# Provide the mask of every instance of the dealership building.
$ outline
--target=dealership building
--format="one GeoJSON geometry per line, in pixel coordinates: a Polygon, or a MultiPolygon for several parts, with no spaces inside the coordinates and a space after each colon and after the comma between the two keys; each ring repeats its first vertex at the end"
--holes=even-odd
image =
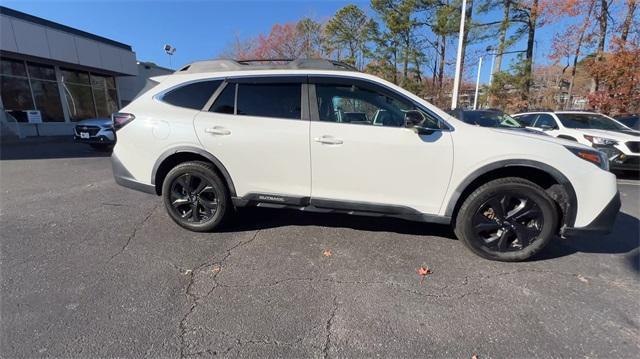
{"type": "Polygon", "coordinates": [[[83,119],[107,117],[128,103],[143,86],[148,77],[167,74],[174,71],[150,63],[138,62],[135,53],[129,45],[4,7],[0,6],[0,106],[2,110],[0,116],[3,136],[9,131],[20,137],[33,136],[68,135],[72,134],[74,123],[83,119]]]}

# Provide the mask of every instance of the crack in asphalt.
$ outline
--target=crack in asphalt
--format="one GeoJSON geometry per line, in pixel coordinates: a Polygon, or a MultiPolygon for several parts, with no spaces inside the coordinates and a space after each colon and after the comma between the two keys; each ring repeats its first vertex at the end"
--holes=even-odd
{"type": "Polygon", "coordinates": [[[155,205],[150,211],[144,218],[141,222],[134,226],[132,233],[128,237],[125,243],[119,251],[115,253],[107,260],[106,264],[108,264],[116,257],[124,252],[128,247],[138,232],[156,211],[160,205],[155,205]]]}
{"type": "MultiPolygon", "coordinates": [[[[199,296],[192,292],[192,288],[195,284],[195,276],[204,268],[215,265],[222,266],[226,259],[231,256],[233,250],[239,247],[244,246],[254,241],[259,231],[254,233],[251,239],[239,242],[227,250],[225,256],[218,262],[204,262],[189,272],[190,279],[185,291],[188,300],[192,302],[189,310],[180,323],[181,357],[208,355],[224,355],[240,346],[248,344],[286,346],[291,346],[303,340],[303,337],[292,343],[280,342],[276,340],[263,339],[259,340],[255,339],[244,340],[240,338],[234,337],[222,332],[212,331],[212,333],[221,334],[233,340],[234,344],[223,351],[217,352],[210,349],[193,353],[185,353],[186,342],[185,337],[187,333],[186,321],[201,301],[209,296],[218,288],[267,288],[289,283],[329,283],[341,285],[383,285],[418,296],[450,300],[459,300],[469,296],[476,296],[481,294],[484,287],[483,282],[488,279],[522,273],[554,274],[577,277],[582,275],[577,273],[561,272],[550,270],[545,270],[526,268],[505,272],[489,273],[471,276],[465,275],[462,281],[456,285],[448,284],[436,289],[441,292],[472,286],[477,287],[458,294],[449,293],[436,294],[408,287],[405,283],[386,281],[368,281],[360,280],[352,281],[329,278],[299,277],[294,277],[279,279],[269,283],[261,284],[254,284],[232,285],[216,281],[219,271],[213,275],[214,284],[206,294],[199,296]]],[[[330,315],[325,324],[326,337],[322,349],[323,357],[328,358],[331,345],[333,323],[338,307],[337,296],[334,296],[330,315]]],[[[600,279],[584,276],[589,279],[600,279]]]]}
{"type": "MultiPolygon", "coordinates": [[[[185,350],[186,342],[185,338],[188,329],[186,325],[186,322],[188,318],[193,312],[201,301],[203,299],[209,296],[218,286],[216,279],[219,274],[220,273],[224,263],[231,255],[233,250],[242,246],[249,244],[255,240],[260,230],[257,230],[249,240],[245,241],[239,241],[233,246],[226,250],[224,257],[218,261],[205,261],[191,270],[187,270],[189,277],[189,281],[185,289],[185,295],[188,302],[191,302],[189,309],[180,322],[178,327],[180,331],[180,357],[183,358],[194,354],[185,354],[185,350]],[[203,296],[198,296],[194,293],[192,293],[191,289],[194,285],[197,273],[201,272],[203,268],[208,267],[218,265],[220,269],[213,276],[214,286],[203,296]]],[[[223,352],[226,354],[232,347],[223,352]]]]}
{"type": "Polygon", "coordinates": [[[327,359],[329,355],[329,351],[331,344],[331,331],[333,323],[333,319],[334,319],[338,308],[337,295],[333,299],[333,305],[332,310],[328,319],[325,326],[326,336],[325,341],[322,352],[323,354],[323,358],[327,359]]]}

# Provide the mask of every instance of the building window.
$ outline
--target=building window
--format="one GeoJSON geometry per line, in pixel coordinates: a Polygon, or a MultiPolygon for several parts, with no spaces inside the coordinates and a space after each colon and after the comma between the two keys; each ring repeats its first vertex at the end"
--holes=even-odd
{"type": "Polygon", "coordinates": [[[116,112],[119,108],[118,104],[116,87],[114,78],[81,71],[66,69],[61,69],[62,79],[65,95],[69,110],[69,114],[71,121],[79,121],[85,119],[99,117],[109,117],[111,113],[116,112]]]}
{"type": "Polygon", "coordinates": [[[114,112],[118,111],[117,92],[115,86],[115,82],[113,77],[99,76],[100,75],[91,74],[91,85],[95,101],[97,114],[98,117],[109,117],[114,112]]]}
{"type": "Polygon", "coordinates": [[[65,120],[56,80],[54,67],[50,66],[3,58],[0,62],[0,68],[1,72],[0,85],[2,96],[2,100],[5,110],[9,112],[20,122],[27,122],[27,117],[24,111],[37,110],[41,112],[42,120],[46,122],[61,122],[65,120]]]}
{"type": "Polygon", "coordinates": [[[96,117],[96,108],[95,106],[88,72],[65,69],[61,69],[63,91],[69,111],[69,116],[71,121],[78,121],[96,117]]]}
{"type": "Polygon", "coordinates": [[[40,111],[43,122],[64,122],[64,115],[55,74],[55,69],[51,66],[36,64],[27,62],[27,68],[29,76],[36,109],[40,111]]]}

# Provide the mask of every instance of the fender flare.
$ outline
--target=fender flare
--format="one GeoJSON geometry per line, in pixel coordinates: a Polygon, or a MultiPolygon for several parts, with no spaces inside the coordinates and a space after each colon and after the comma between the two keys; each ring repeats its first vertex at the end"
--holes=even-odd
{"type": "Polygon", "coordinates": [[[232,197],[236,197],[236,190],[229,172],[219,159],[204,149],[193,146],[179,146],[167,150],[161,154],[154,164],[151,177],[151,183],[155,188],[156,182],[155,184],[157,172],[162,163],[169,157],[178,153],[191,153],[199,155],[207,159],[220,171],[232,197]]]}
{"type": "Polygon", "coordinates": [[[518,166],[529,167],[537,169],[545,172],[555,179],[564,189],[568,197],[568,205],[563,224],[568,227],[572,227],[575,222],[577,211],[577,199],[575,191],[571,183],[564,174],[555,168],[547,164],[533,160],[523,159],[510,159],[495,162],[485,165],[475,170],[460,183],[449,199],[445,212],[445,216],[452,216],[462,194],[469,185],[481,176],[494,170],[502,168],[518,166]]]}

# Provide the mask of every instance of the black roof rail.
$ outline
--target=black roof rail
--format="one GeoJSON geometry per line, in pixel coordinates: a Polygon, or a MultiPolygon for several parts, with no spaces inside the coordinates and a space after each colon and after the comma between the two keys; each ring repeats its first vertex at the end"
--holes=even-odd
{"type": "Polygon", "coordinates": [[[197,61],[187,65],[176,71],[182,73],[193,73],[210,72],[231,71],[254,70],[287,69],[304,69],[327,70],[350,71],[359,71],[358,69],[348,64],[342,62],[326,59],[255,59],[243,60],[220,59],[214,60],[197,61]]]}

